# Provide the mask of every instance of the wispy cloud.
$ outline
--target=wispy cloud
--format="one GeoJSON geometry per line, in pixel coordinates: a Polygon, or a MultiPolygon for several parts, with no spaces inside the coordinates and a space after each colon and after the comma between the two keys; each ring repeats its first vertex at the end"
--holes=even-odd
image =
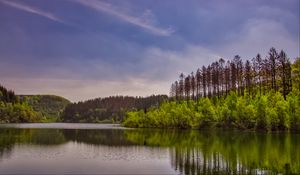
{"type": "Polygon", "coordinates": [[[124,21],[132,24],[142,28],[154,34],[162,36],[169,36],[175,31],[171,28],[162,28],[157,26],[150,20],[145,20],[145,16],[143,17],[139,17],[133,16],[119,10],[111,4],[103,2],[96,0],[87,0],[89,1],[83,0],[79,0],[75,1],[85,6],[93,9],[97,11],[103,12],[116,17],[124,21]]]}
{"type": "Polygon", "coordinates": [[[12,7],[16,8],[20,10],[25,11],[29,13],[35,14],[46,18],[56,22],[65,23],[64,21],[55,16],[55,15],[48,12],[46,12],[35,7],[33,7],[23,4],[18,3],[11,1],[4,0],[0,0],[0,3],[2,3],[12,7]]]}

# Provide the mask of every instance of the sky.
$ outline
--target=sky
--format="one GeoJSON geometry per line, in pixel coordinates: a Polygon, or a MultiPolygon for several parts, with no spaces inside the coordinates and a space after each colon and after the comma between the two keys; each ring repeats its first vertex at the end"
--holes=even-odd
{"type": "Polygon", "coordinates": [[[50,94],[59,95],[69,99],[74,102],[100,97],[116,95],[145,96],[156,94],[168,94],[171,83],[178,79],[180,72],[188,74],[200,67],[220,58],[231,59],[238,54],[244,59],[251,59],[259,52],[264,58],[272,46],[279,50],[283,49],[291,60],[299,56],[299,46],[300,0],[253,0],[249,1],[233,0],[212,0],[208,1],[196,0],[124,0],[120,1],[98,0],[0,0],[0,83],[18,94],[50,94]]]}

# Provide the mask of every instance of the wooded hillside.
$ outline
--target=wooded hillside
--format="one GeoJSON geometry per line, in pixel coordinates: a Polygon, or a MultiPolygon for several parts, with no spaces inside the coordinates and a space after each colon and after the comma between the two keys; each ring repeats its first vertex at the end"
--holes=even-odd
{"type": "Polygon", "coordinates": [[[154,95],[147,97],[139,97],[119,96],[115,96],[104,98],[99,98],[82,102],[75,103],[68,105],[63,113],[61,118],[63,122],[113,122],[122,121],[124,116],[127,111],[131,111],[140,110],[147,111],[150,107],[159,106],[158,105],[169,98],[165,95],[154,95]]]}

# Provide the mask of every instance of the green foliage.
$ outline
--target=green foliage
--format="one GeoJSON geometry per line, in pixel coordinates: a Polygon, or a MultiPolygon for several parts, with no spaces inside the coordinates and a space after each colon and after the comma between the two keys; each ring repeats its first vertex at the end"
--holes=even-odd
{"type": "Polygon", "coordinates": [[[256,113],[254,105],[250,104],[247,104],[246,99],[240,97],[237,103],[237,110],[236,115],[237,113],[237,120],[236,127],[243,129],[250,129],[255,127],[255,123],[256,113]]]}
{"type": "Polygon", "coordinates": [[[211,127],[217,119],[215,109],[213,105],[209,99],[208,98],[204,98],[198,101],[200,102],[198,103],[196,109],[197,107],[197,111],[199,114],[199,127],[203,128],[204,127],[211,127]]]}
{"type": "Polygon", "coordinates": [[[238,97],[236,93],[232,92],[225,98],[214,99],[212,100],[208,98],[201,98],[197,101],[173,101],[165,102],[157,108],[152,108],[145,113],[144,111],[136,111],[128,112],[122,125],[129,127],[148,127],[171,128],[201,128],[212,127],[235,128],[239,129],[262,130],[268,131],[269,130],[300,130],[300,94],[298,91],[292,92],[287,96],[287,100],[284,100],[282,93],[272,91],[264,95],[257,95],[256,97],[250,98],[247,96],[242,96],[238,97]]]}
{"type": "Polygon", "coordinates": [[[259,96],[256,102],[256,115],[257,113],[256,120],[256,127],[257,129],[268,130],[269,128],[269,121],[267,111],[267,97],[265,96],[261,96],[260,98],[259,96]]]}
{"type": "Polygon", "coordinates": [[[290,123],[289,125],[292,130],[296,130],[300,131],[300,92],[298,91],[294,91],[287,96],[288,114],[290,119],[289,123],[290,123]]]}
{"type": "Polygon", "coordinates": [[[0,85],[0,123],[9,123],[30,122],[39,122],[43,120],[43,118],[41,114],[33,109],[32,106],[28,105],[28,103],[22,102],[21,102],[19,97],[15,95],[14,91],[8,90],[4,87],[0,85]]]}
{"type": "Polygon", "coordinates": [[[224,122],[224,125],[230,127],[235,126],[236,123],[238,118],[237,108],[237,104],[238,98],[236,93],[231,92],[227,97],[225,100],[225,106],[222,108],[228,108],[226,109],[222,109],[227,112],[223,115],[225,116],[221,116],[221,120],[222,118],[224,122]]]}
{"type": "MultiPolygon", "coordinates": [[[[188,75],[180,74],[179,79],[172,84],[170,91],[171,98],[176,101],[193,99],[197,102],[196,106],[191,107],[192,115],[197,116],[198,120],[196,121],[191,118],[188,119],[192,124],[185,127],[204,126],[213,126],[212,123],[219,127],[228,128],[267,130],[299,130],[299,99],[300,81],[300,58],[296,58],[295,62],[291,63],[285,52],[282,50],[278,53],[273,46],[264,60],[259,54],[251,60],[248,60],[244,63],[240,56],[236,55],[233,59],[226,62],[222,59],[197,69],[196,74],[192,73],[188,75]],[[204,110],[215,111],[208,114],[204,111],[198,110],[194,110],[199,108],[197,105],[206,106],[201,103],[203,97],[209,97],[209,101],[214,105],[204,110]],[[211,117],[213,112],[216,117],[211,117]]],[[[179,101],[178,106],[184,103],[179,101]]],[[[159,116],[163,117],[161,113],[159,116]]]]}
{"type": "Polygon", "coordinates": [[[38,122],[42,120],[43,119],[39,112],[34,111],[32,107],[25,103],[6,103],[0,102],[0,123],[11,123],[30,122],[38,122]]]}
{"type": "Polygon", "coordinates": [[[55,122],[59,120],[59,116],[62,111],[66,106],[66,105],[70,103],[69,101],[61,97],[50,95],[26,95],[16,96],[13,91],[7,89],[0,85],[0,123],[9,123],[32,122],[55,122]]]}
{"type": "Polygon", "coordinates": [[[63,111],[68,104],[70,104],[70,101],[62,97],[51,95],[24,95],[20,96],[23,102],[28,104],[33,107],[34,110],[40,113],[44,117],[43,122],[54,122],[60,120],[60,116],[63,111]]]}
{"type": "Polygon", "coordinates": [[[293,82],[293,86],[294,86],[293,88],[300,90],[300,57],[298,57],[292,66],[293,82]]]}

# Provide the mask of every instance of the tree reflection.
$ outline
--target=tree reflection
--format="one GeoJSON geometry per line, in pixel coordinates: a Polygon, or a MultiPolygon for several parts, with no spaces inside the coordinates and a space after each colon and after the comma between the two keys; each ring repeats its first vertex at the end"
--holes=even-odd
{"type": "Polygon", "coordinates": [[[137,131],[126,131],[127,138],[140,144],[145,142],[149,146],[161,146],[171,148],[170,151],[172,165],[174,169],[184,174],[255,174],[282,173],[286,174],[295,173],[300,173],[300,149],[299,134],[278,133],[276,134],[254,133],[223,131],[207,131],[203,132],[195,131],[167,131],[135,130],[137,131]]]}
{"type": "Polygon", "coordinates": [[[273,173],[296,174],[300,173],[300,134],[280,133],[270,134],[260,133],[229,131],[168,130],[146,129],[122,130],[83,130],[43,129],[6,129],[0,129],[0,159],[10,155],[14,145],[21,144],[30,144],[46,146],[54,146],[64,144],[68,142],[77,142],[96,146],[100,145],[115,146],[113,147],[126,146],[159,147],[168,148],[170,154],[171,164],[174,169],[182,174],[260,174],[273,173]]]}
{"type": "MultiPolygon", "coordinates": [[[[126,146],[133,145],[133,144],[133,143],[127,140],[124,136],[124,130],[114,129],[106,129],[104,130],[62,130],[63,133],[65,138],[69,141],[74,141],[74,142],[90,144],[94,145],[98,145],[117,146],[126,146]]],[[[136,144],[134,144],[134,145],[138,145],[136,144]]]]}

